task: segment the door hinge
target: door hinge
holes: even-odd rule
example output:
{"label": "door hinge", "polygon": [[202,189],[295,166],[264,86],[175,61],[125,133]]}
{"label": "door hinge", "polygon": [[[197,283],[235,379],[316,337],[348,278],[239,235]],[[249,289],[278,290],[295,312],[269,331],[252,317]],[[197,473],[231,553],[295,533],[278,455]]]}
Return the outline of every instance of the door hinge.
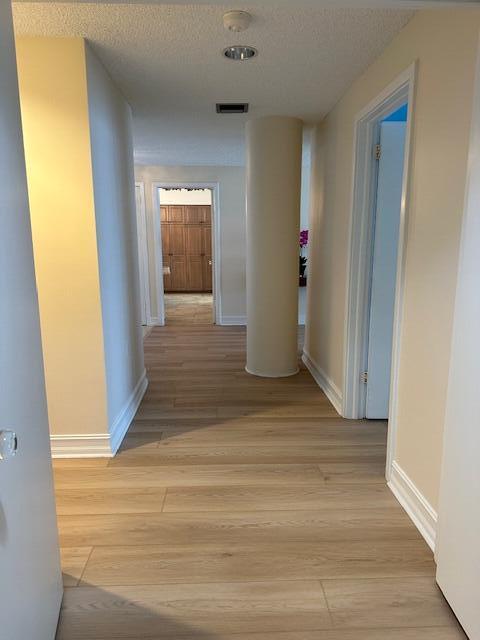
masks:
{"label": "door hinge", "polygon": [[368,372],[366,371],[364,372],[362,372],[360,378],[361,376],[361,381],[363,384],[367,384],[368,380]]}
{"label": "door hinge", "polygon": [[374,156],[377,161],[380,160],[382,152],[382,149],[381,144],[376,144],[374,148]]}

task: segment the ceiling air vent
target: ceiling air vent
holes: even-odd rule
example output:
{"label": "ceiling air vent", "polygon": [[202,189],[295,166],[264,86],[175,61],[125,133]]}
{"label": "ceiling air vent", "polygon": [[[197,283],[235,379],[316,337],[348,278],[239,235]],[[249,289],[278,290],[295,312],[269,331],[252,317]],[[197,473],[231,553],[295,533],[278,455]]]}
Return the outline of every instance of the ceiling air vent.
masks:
{"label": "ceiling air vent", "polygon": [[216,103],[216,112],[220,114],[236,114],[247,113],[249,109],[249,103]]}

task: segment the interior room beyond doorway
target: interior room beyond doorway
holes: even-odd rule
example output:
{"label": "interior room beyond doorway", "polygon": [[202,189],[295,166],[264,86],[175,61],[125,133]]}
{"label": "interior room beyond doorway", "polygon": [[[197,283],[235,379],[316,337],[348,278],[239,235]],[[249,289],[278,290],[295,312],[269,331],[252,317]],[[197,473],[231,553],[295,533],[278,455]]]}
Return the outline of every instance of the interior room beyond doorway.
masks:
{"label": "interior room beyond doorway", "polygon": [[212,232],[212,192],[209,188],[169,187],[159,189],[162,252],[163,260],[163,276],[165,323],[170,324],[210,324],[214,322],[213,285],[212,269],[213,259]]}

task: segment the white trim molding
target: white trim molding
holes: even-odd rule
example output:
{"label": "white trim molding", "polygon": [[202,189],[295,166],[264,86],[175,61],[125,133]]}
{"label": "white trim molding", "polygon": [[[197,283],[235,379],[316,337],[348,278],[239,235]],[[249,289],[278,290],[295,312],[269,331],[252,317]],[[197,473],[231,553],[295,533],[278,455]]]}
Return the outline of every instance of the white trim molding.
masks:
{"label": "white trim molding", "polygon": [[346,298],[343,397],[342,415],[347,418],[360,419],[365,417],[366,388],[361,379],[361,373],[367,369],[369,301],[370,292],[369,273],[372,257],[372,224],[375,200],[376,170],[372,152],[380,121],[394,109],[407,102],[408,108],[399,232],[395,302],[393,328],[392,355],[388,425],[386,475],[390,481],[393,460],[395,456],[398,406],[398,386],[402,331],[406,252],[408,224],[411,158],[414,121],[414,105],[417,65],[415,61],[363,109],[358,113],[355,122],[353,166],[352,205],[350,223],[350,242]]}
{"label": "white trim molding", "polygon": [[117,451],[133,419],[148,386],[148,382],[145,369],[135,388],[110,429],[110,433],[94,434],[54,434],[50,435],[52,458],[84,458],[113,457]]}
{"label": "white trim molding", "polygon": [[304,349],[302,356],[302,360],[314,379],[330,401],[338,413],[341,415],[343,404],[341,391],[335,383],[331,379],[312,358]]}
{"label": "white trim molding", "polygon": [[151,325],[151,305],[149,275],[148,250],[145,196],[145,190],[144,183],[136,181],[135,188],[139,190],[140,198],[140,203],[136,200],[136,210],[137,232],[139,265],[140,291],[141,307],[142,325]]}
{"label": "white trim molding", "polygon": [[159,302],[159,308],[158,313],[161,325],[165,324],[164,288],[163,279],[163,264],[161,230],[160,211],[160,198],[159,189],[164,188],[188,188],[209,189],[212,193],[212,259],[213,263],[212,286],[214,313],[214,323],[222,324],[221,277],[220,206],[220,182],[209,182],[155,181],[152,185],[153,208],[155,239],[155,258],[156,266],[157,298]]}
{"label": "white trim molding", "polygon": [[413,63],[356,115],[353,160],[353,176],[349,240],[348,276],[346,294],[346,309],[344,333],[344,402],[342,414],[345,418],[359,419],[365,417],[366,387],[360,379],[367,366],[370,287],[370,274],[373,247],[372,236],[377,178],[377,168],[372,151],[378,139],[381,119],[407,101],[408,109],[400,218],[392,354],[391,397],[389,436],[395,434],[391,419],[396,413],[396,396],[403,301],[405,255],[408,209],[409,177],[416,68],[417,63]]}
{"label": "white trim molding", "polygon": [[247,317],[242,315],[243,316],[221,316],[218,324],[225,326],[246,326],[247,322]]}
{"label": "white trim molding", "polygon": [[405,472],[394,460],[391,465],[390,476],[388,486],[417,528],[431,549],[435,552],[435,546],[437,526],[437,513]]}
{"label": "white trim molding", "polygon": [[144,370],[133,391],[122,409],[109,429],[110,433],[110,447],[113,456],[117,452],[136,413],[146,391],[148,384],[148,380],[146,374],[146,370]]}
{"label": "white trim molding", "polygon": [[52,458],[56,459],[63,458],[83,458],[112,457],[110,445],[110,435],[106,434],[67,434],[61,435],[53,433],[50,437]]}

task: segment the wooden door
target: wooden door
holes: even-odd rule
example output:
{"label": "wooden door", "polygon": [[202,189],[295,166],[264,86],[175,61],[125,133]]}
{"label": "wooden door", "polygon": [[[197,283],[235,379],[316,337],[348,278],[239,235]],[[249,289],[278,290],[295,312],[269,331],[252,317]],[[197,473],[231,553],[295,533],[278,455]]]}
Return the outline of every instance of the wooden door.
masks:
{"label": "wooden door", "polygon": [[213,263],[212,261],[212,257],[206,254],[202,259],[203,286],[205,291],[212,291],[212,268]]}
{"label": "wooden door", "polygon": [[191,256],[200,256],[205,254],[204,237],[204,227],[199,224],[190,224],[184,226],[185,254]]}
{"label": "wooden door", "polygon": [[175,255],[170,257],[170,262],[169,264],[171,273],[170,274],[170,291],[184,291],[188,290],[187,285],[187,263],[185,255]]}
{"label": "wooden door", "polygon": [[184,220],[184,211],[185,207],[178,205],[169,205],[167,208],[167,217],[166,222],[183,224]]}
{"label": "wooden door", "polygon": [[210,292],[212,288],[211,259],[211,206],[190,205],[186,206],[170,205],[161,207],[162,235],[162,245],[164,261],[164,266],[170,267],[170,275],[164,275],[164,288],[166,292],[181,291]]}
{"label": "wooden door", "polygon": [[203,269],[203,256],[187,256],[186,260],[187,260],[186,274],[187,278],[187,291],[204,292]]}

